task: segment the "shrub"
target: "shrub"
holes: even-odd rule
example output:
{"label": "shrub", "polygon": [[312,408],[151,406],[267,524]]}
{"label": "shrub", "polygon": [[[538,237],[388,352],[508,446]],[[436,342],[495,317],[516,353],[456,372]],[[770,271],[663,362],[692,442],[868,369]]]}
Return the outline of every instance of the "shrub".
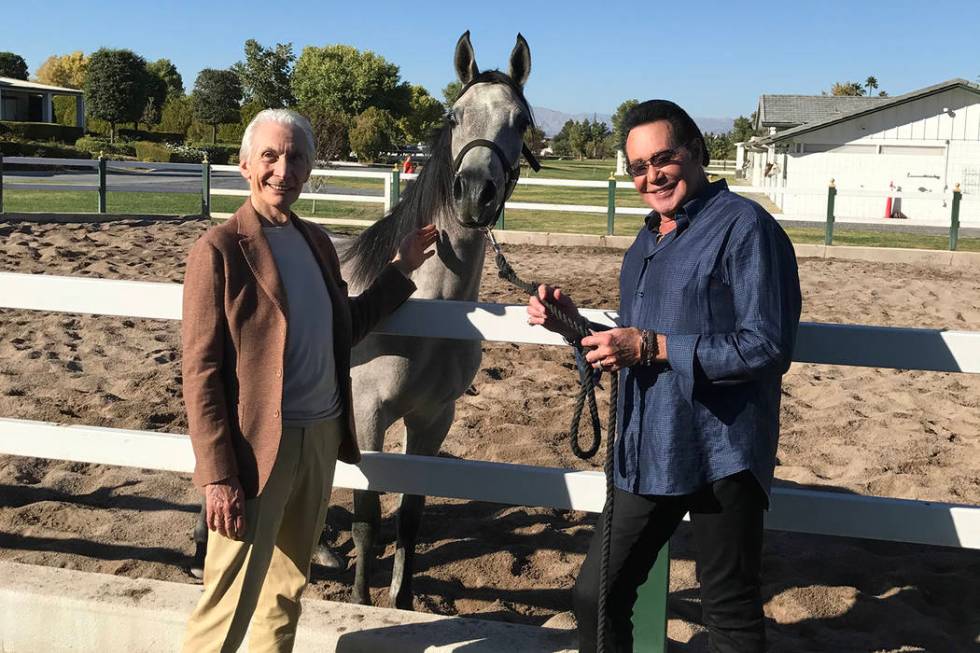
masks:
{"label": "shrub", "polygon": [[0,141],[0,152],[5,156],[41,157],[56,158],[65,158],[92,159],[91,153],[58,143],[50,142],[24,141]]}
{"label": "shrub", "polygon": [[108,139],[92,136],[85,136],[75,141],[75,147],[80,150],[91,153],[96,158],[101,152],[105,157],[119,156],[136,157],[136,150],[133,143],[110,143]]}
{"label": "shrub", "polygon": [[74,142],[84,134],[81,129],[53,123],[36,122],[0,121],[0,134],[7,138],[15,137],[20,139],[34,141],[58,141],[66,144]]}
{"label": "shrub", "polygon": [[241,146],[237,144],[225,143],[214,144],[208,143],[191,143],[190,146],[204,153],[207,153],[208,159],[212,164],[217,164],[221,165],[228,164],[234,155],[237,163],[237,156]]}
{"label": "shrub", "polygon": [[156,143],[167,143],[171,142],[176,143],[184,141],[184,137],[183,133],[161,132],[155,132],[133,129],[118,128],[117,131],[117,136],[125,140],[136,141],[146,141]]}
{"label": "shrub", "polygon": [[147,141],[136,141],[134,145],[137,159],[141,161],[154,162],[171,162],[172,158],[172,152],[165,144],[155,143]]}

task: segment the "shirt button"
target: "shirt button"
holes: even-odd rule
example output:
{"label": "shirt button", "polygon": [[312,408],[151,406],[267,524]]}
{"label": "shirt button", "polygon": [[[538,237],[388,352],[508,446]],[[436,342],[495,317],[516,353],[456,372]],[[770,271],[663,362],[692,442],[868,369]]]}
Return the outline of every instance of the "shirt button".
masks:
{"label": "shirt button", "polygon": [[637,296],[642,298],[644,295],[644,291],[642,290],[637,290],[636,293]]}

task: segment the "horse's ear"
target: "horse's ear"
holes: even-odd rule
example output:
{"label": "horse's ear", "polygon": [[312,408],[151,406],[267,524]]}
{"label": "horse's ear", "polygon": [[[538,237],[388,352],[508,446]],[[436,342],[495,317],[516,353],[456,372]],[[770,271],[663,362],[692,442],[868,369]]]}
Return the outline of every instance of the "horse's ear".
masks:
{"label": "horse's ear", "polygon": [[516,43],[510,55],[509,71],[509,75],[513,81],[523,88],[529,76],[531,68],[531,60],[529,48],[527,43],[523,36],[519,33],[517,36]]}
{"label": "horse's ear", "polygon": [[474,79],[479,73],[475,60],[475,55],[470,40],[468,29],[459,39],[456,46],[454,61],[455,68],[459,81],[465,85]]}

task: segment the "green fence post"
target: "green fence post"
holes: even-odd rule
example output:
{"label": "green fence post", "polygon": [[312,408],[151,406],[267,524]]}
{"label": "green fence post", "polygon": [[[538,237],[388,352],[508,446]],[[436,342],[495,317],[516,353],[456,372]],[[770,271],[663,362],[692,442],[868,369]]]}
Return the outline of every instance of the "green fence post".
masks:
{"label": "green fence post", "polygon": [[4,213],[3,204],[3,155],[0,151],[0,214]]}
{"label": "green fence post", "polygon": [[951,221],[949,237],[949,247],[950,251],[955,251],[957,246],[958,238],[960,205],[962,194],[959,183],[954,186],[951,213]]}
{"label": "green fence post", "polygon": [[499,230],[503,230],[506,228],[505,223],[505,205],[502,204],[501,206],[499,215],[497,223],[497,227]]}
{"label": "green fence post", "polygon": [[615,172],[611,172],[608,179],[607,212],[607,235],[614,235],[616,202],[616,183]]}
{"label": "green fence post", "polygon": [[400,198],[400,172],[399,167],[396,163],[392,168],[391,189],[391,203],[392,211],[398,203]]}
{"label": "green fence post", "polygon": [[99,180],[98,199],[98,212],[101,214],[107,213],[107,196],[106,173],[106,160],[102,152],[100,151],[98,161],[98,176]]}
{"label": "green fence post", "polygon": [[210,219],[211,213],[210,195],[211,177],[211,165],[209,161],[207,152],[205,152],[202,162],[202,187],[201,210],[202,216]]}
{"label": "green fence post", "polygon": [[829,246],[832,245],[833,237],[834,219],[835,221],[834,209],[836,192],[835,180],[831,179],[828,189],[826,227],[825,238],[825,245]]}
{"label": "green fence post", "polygon": [[638,595],[633,614],[634,650],[638,653],[665,653],[667,649],[667,605],[669,589],[669,541],[659,551],[655,565],[650,571],[647,580],[638,590]]}

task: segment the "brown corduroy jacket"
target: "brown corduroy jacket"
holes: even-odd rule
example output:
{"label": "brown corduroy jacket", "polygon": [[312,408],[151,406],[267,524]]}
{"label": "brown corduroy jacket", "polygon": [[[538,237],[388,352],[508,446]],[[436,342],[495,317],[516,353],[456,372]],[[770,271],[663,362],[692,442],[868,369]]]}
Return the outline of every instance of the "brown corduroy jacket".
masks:
{"label": "brown corduroy jacket", "polygon": [[[288,324],[287,298],[270,247],[262,231],[260,218],[248,199],[227,223],[208,230],[194,245],[188,257],[184,284],[182,326],[182,358],[183,392],[196,462],[193,481],[199,487],[237,475],[248,499],[260,494],[274,464],[282,432],[281,414],[284,358]],[[323,230],[292,215],[290,219],[307,241],[321,269],[333,306],[333,330],[337,377],[346,427],[338,455],[340,460],[353,464],[360,460],[353,417],[350,372],[351,347],[414,292],[416,285],[390,264],[367,290],[357,297],[349,298],[335,249]]]}

